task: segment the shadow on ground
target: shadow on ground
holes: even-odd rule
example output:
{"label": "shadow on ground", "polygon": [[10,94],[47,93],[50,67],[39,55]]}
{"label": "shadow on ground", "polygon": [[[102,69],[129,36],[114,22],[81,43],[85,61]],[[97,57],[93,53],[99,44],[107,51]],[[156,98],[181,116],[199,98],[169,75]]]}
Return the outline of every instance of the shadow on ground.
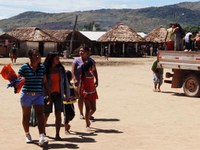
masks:
{"label": "shadow on ground", "polygon": [[[169,91],[162,91],[161,93],[171,94],[173,96],[186,97],[190,97],[188,96],[184,94],[186,93],[180,93]],[[191,97],[192,98],[200,98],[198,97]]]}
{"label": "shadow on ground", "polygon": [[92,121],[99,121],[106,122],[110,122],[121,121],[119,119],[113,118],[96,118]]}

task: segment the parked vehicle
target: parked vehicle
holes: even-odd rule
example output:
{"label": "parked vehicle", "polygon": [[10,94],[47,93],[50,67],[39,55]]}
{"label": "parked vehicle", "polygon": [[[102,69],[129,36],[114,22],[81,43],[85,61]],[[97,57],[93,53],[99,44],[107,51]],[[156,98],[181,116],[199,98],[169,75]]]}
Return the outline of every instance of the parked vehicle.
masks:
{"label": "parked vehicle", "polygon": [[195,97],[200,96],[200,52],[193,52],[177,51],[173,51],[159,50],[157,58],[159,62],[158,65],[158,67],[172,69],[172,72],[166,72],[166,73],[165,77],[170,79],[166,80],[163,81],[166,83],[170,83],[172,88],[182,88],[183,86],[183,90],[186,95],[191,97]]}

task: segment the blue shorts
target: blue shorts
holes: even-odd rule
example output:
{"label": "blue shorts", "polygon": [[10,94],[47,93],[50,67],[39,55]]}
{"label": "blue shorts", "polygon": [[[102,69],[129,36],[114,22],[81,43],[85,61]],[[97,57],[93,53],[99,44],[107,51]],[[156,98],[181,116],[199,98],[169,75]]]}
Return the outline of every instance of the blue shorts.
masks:
{"label": "blue shorts", "polygon": [[38,94],[34,94],[34,95],[30,93],[31,94],[27,93],[21,92],[20,99],[21,105],[27,107],[31,107],[33,105],[44,105],[44,96],[43,94],[39,94],[38,92]]}

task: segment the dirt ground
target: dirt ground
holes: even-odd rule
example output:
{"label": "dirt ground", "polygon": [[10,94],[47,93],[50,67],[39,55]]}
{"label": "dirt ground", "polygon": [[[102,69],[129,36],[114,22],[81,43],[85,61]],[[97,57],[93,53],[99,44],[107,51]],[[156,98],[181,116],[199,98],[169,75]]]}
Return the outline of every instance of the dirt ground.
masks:
{"label": "dirt ground", "polygon": [[[94,131],[90,133],[85,130],[85,121],[79,119],[77,104],[75,104],[76,114],[75,118],[71,123],[71,129],[74,133],[67,136],[64,132],[64,127],[61,128],[61,133],[62,141],[56,141],[53,139],[55,135],[54,114],[51,114],[48,123],[47,132],[49,144],[42,148],[37,145],[38,135],[37,127],[31,127],[30,131],[35,142],[32,144],[26,144],[24,132],[21,123],[21,109],[19,99],[19,94],[14,94],[12,88],[6,89],[8,81],[3,80],[0,76],[0,87],[1,91],[0,98],[0,121],[0,150],[15,150],[60,149],[103,150],[199,150],[200,144],[200,102],[199,98],[192,98],[184,96],[182,89],[172,89],[169,84],[164,84],[161,88],[163,92],[153,92],[153,88],[151,67],[152,63],[156,58],[110,58],[108,62],[101,58],[96,58],[99,77],[99,85],[98,89],[99,98],[97,102],[97,111],[95,114],[95,120],[91,125]],[[17,71],[20,65],[29,60],[21,58],[17,60],[17,64],[12,67]],[[66,69],[71,69],[70,65],[72,60],[62,60]],[[10,63],[10,60],[6,58],[0,58],[1,69],[4,64]]]}

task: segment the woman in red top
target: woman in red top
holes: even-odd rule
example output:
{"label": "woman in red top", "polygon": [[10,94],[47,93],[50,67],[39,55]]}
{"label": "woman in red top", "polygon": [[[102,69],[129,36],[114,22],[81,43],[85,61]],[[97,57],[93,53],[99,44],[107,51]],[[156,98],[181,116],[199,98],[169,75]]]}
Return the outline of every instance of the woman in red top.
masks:
{"label": "woman in red top", "polygon": [[67,96],[69,96],[69,87],[68,80],[66,76],[66,72],[64,67],[61,63],[59,59],[59,56],[57,52],[50,52],[46,58],[44,62],[44,64],[46,68],[46,74],[49,90],[50,99],[50,103],[46,103],[44,112],[45,114],[45,121],[47,122],[49,116],[52,111],[53,106],[54,104],[55,116],[55,123],[56,133],[55,140],[61,140],[60,134],[59,134],[61,126],[61,112],[63,112],[63,99]]}
{"label": "woman in red top", "polygon": [[96,110],[96,99],[98,99],[98,96],[96,91],[96,87],[95,85],[93,72],[94,68],[94,63],[90,60],[86,60],[88,61],[85,61],[81,68],[81,74],[80,91],[81,95],[84,100],[85,105],[86,109],[85,116],[86,124],[86,128],[89,129],[90,125],[90,120],[92,117],[92,116]]}

